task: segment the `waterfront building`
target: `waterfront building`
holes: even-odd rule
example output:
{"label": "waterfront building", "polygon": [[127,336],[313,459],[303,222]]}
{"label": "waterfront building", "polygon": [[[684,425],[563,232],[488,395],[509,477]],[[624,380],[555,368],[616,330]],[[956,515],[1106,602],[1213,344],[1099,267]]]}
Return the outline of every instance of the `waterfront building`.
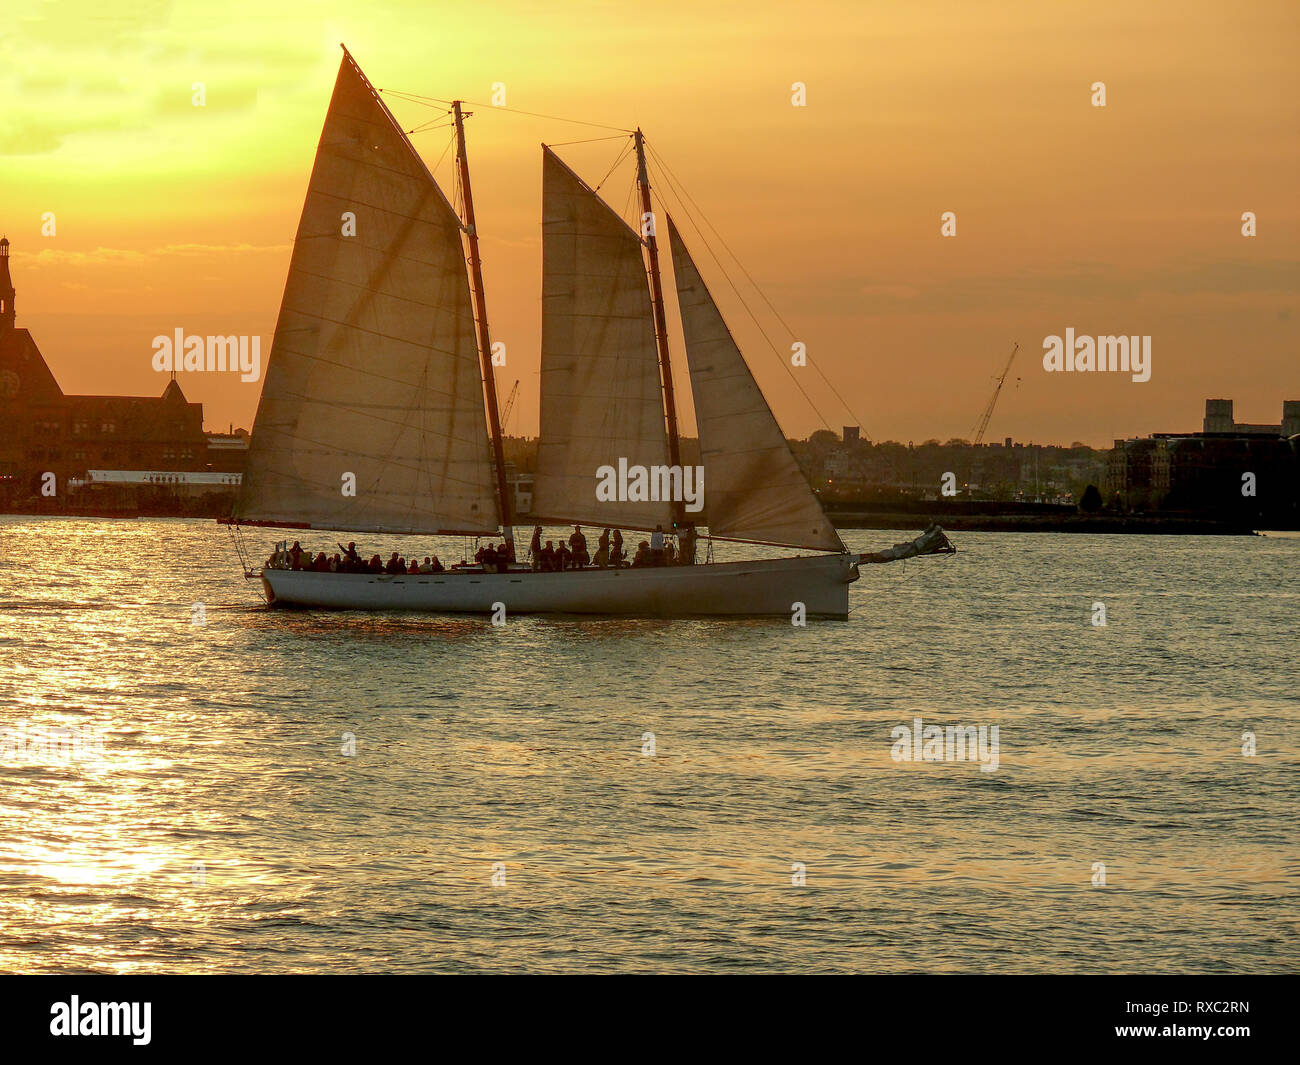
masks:
{"label": "waterfront building", "polygon": [[1235,422],[1232,400],[1208,399],[1201,433],[1157,433],[1147,437],[1116,440],[1107,464],[1106,499],[1114,508],[1135,512],[1173,512],[1235,520],[1247,520],[1272,527],[1291,528],[1300,520],[1300,401],[1284,401],[1279,424],[1255,424]]}
{"label": "waterfront building", "polygon": [[28,330],[17,326],[15,306],[16,291],[10,268],[10,241],[0,238],[0,509],[48,512],[90,512],[219,513],[232,500],[248,449],[247,432],[220,434],[204,432],[202,404],[190,402],[173,376],[159,396],[65,395]]}

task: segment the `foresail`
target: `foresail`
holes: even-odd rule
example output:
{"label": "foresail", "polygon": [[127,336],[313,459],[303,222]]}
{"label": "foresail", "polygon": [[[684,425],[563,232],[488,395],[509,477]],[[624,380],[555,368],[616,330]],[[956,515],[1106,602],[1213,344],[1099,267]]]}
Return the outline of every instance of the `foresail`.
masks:
{"label": "foresail", "polygon": [[543,282],[539,449],[532,510],[539,520],[646,529],[671,526],[672,508],[668,501],[598,500],[596,492],[600,467],[668,466],[668,447],[653,316],[640,241],[636,233],[550,150],[543,148]]}
{"label": "foresail", "polygon": [[799,467],[784,436],[670,218],[669,235],[705,475],[704,507],[711,536],[830,551],[844,551],[843,544]]}
{"label": "foresail", "polygon": [[334,88],[299,225],[235,516],[236,520],[305,523],[313,527],[393,533],[496,532],[500,519],[487,432],[472,308],[458,216],[360,70],[345,56]]}

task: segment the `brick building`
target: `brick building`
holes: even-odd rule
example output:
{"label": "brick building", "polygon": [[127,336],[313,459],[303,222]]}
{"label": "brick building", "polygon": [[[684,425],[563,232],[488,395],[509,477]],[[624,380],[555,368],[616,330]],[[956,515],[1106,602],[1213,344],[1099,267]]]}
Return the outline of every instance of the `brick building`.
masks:
{"label": "brick building", "polygon": [[1300,401],[1285,401],[1281,421],[1277,425],[1235,423],[1232,400],[1207,399],[1203,432],[1186,434],[1158,433],[1149,437],[1115,441],[1107,466],[1107,500],[1120,510],[1146,512],[1176,512],[1255,522],[1257,527],[1294,528],[1300,520]]}
{"label": "brick building", "polygon": [[173,377],[159,397],[65,395],[28,330],[16,326],[15,289],[10,270],[10,243],[0,238],[0,509],[68,512],[87,510],[218,513],[228,504],[238,484],[247,450],[247,434],[205,434],[202,405],[189,402]]}

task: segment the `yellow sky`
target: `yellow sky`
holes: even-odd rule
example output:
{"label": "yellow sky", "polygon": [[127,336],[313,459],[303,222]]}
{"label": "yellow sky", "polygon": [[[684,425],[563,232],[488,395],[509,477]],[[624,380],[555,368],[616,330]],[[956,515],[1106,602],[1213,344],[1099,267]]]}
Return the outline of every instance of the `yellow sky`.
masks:
{"label": "yellow sky", "polygon": [[[30,327],[65,391],[158,394],[165,384],[151,368],[152,337],[174,331],[261,334],[268,350],[305,186],[344,41],[377,87],[484,102],[504,82],[508,107],[622,126],[639,125],[795,332],[759,314],[781,352],[799,339],[877,440],[969,436],[1013,340],[1022,348],[989,437],[1108,445],[1113,436],[1198,428],[1205,396],[1235,397],[1239,421],[1277,422],[1282,398],[1300,398],[1300,218],[1300,7],[1291,0],[1249,3],[1145,2],[680,2],[590,2],[455,4],[437,0],[278,3],[49,0],[27,4],[0,29],[0,223],[12,241],[19,324]],[[540,143],[599,137],[603,131],[478,107],[468,129],[493,337],[508,344],[500,388],[522,382],[509,432],[536,432],[540,264]],[[1152,335],[1153,377],[1045,374],[1040,363],[1044,336],[1077,333]],[[820,426],[702,246],[695,255],[786,430],[800,437]],[[192,374],[182,384],[213,426],[251,425],[261,384]],[[558,148],[592,184],[611,166],[618,141]],[[832,427],[852,420],[812,368],[794,371]],[[436,118],[436,111],[392,97],[388,102],[407,129]],[[432,168],[448,143],[447,129],[412,136]],[[623,166],[602,190],[622,210],[633,175]],[[940,237],[941,212],[957,212],[957,237]],[[1241,236],[1242,212],[1257,213],[1258,237]],[[793,82],[807,83],[807,107],[791,106]],[[673,338],[680,388],[688,381],[679,339]],[[1095,81],[1106,83],[1107,107],[1091,106]],[[193,83],[204,82],[206,107],[192,106]],[[42,235],[43,213],[55,213],[55,235]],[[435,172],[450,185],[449,156]]]}

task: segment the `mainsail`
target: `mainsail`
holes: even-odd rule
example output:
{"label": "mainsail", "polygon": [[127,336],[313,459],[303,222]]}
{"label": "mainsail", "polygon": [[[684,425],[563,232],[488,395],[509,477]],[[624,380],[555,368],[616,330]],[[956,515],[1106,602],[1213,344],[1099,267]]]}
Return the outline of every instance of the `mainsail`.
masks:
{"label": "mainsail", "polygon": [[305,198],[234,520],[300,523],[322,528],[393,533],[496,533],[500,522],[459,217],[350,55],[344,54]]}
{"label": "mainsail", "polygon": [[640,240],[636,233],[549,149],[543,148],[543,282],[539,449],[533,504],[535,519],[648,529],[672,526],[672,507],[669,501],[598,501],[595,493],[599,467],[668,465],[668,447],[653,316]]}
{"label": "mainsail", "polygon": [[801,471],[784,436],[670,217],[669,236],[706,481],[704,504],[711,536],[830,551],[844,551],[844,546]]}

